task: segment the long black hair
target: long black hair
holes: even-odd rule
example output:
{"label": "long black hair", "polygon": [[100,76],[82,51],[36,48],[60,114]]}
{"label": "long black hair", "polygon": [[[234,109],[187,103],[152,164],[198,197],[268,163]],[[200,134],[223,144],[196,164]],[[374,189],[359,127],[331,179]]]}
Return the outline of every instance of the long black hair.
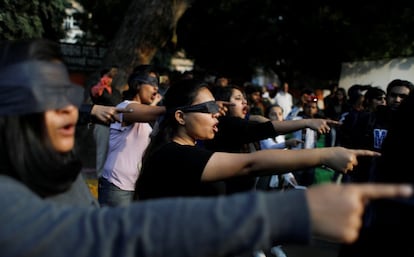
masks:
{"label": "long black hair", "polygon": [[[59,153],[55,151],[48,137],[45,122],[44,113],[31,113],[22,115],[10,115],[0,116],[0,141],[2,146],[0,149],[0,174],[7,175],[21,181],[39,195],[43,197],[54,195],[68,190],[72,183],[76,178],[80,171],[81,165],[80,161],[76,158],[73,152],[63,153]],[[0,69],[12,64],[29,60],[62,61],[60,49],[58,44],[47,40],[39,39],[32,39],[32,40],[4,42],[0,42]]]}
{"label": "long black hair", "polygon": [[165,144],[171,142],[173,138],[177,131],[178,123],[175,118],[175,110],[179,107],[189,105],[193,103],[196,96],[198,92],[201,88],[209,88],[208,84],[202,81],[194,79],[181,79],[170,86],[164,97],[164,105],[166,108],[166,112],[160,119],[157,127],[154,131],[150,143],[146,149],[143,158],[143,166],[146,159],[154,152]]}

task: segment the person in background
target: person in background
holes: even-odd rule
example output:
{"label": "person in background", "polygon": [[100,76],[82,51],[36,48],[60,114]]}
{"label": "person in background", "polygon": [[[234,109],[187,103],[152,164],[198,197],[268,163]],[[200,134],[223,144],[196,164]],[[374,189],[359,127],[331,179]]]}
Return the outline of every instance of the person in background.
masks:
{"label": "person in background", "polygon": [[389,110],[394,111],[398,109],[404,99],[407,98],[408,94],[413,90],[413,84],[411,81],[400,79],[395,79],[391,81],[390,81],[386,89],[386,98],[387,106],[391,109]]}
{"label": "person in background", "polygon": [[365,111],[370,113],[376,111],[378,106],[385,106],[386,104],[386,92],[382,89],[379,87],[372,87],[367,90],[364,95],[364,99],[363,103],[364,109]]}
{"label": "person in background", "polygon": [[[119,101],[120,93],[119,91],[115,90],[112,86],[112,82],[115,76],[117,75],[118,71],[118,66],[115,65],[109,68],[105,68],[100,71],[100,78],[98,83],[91,87],[91,92],[92,101],[98,103],[104,103],[115,104],[114,100],[115,101]],[[112,95],[112,94],[116,94],[117,95]]]}
{"label": "person in background", "polygon": [[159,80],[159,89],[158,91],[161,97],[161,101],[156,105],[162,105],[162,98],[165,94],[169,87],[171,82],[171,73],[168,71],[162,71],[162,73],[160,73]]}
{"label": "person in background", "polygon": [[[384,103],[383,92],[373,91],[372,87],[367,90],[365,94],[367,94],[370,89],[368,97],[375,95],[379,97],[379,100],[373,100],[377,102],[377,106],[374,111],[368,111],[368,109],[358,112],[358,114],[353,122],[353,127],[348,128],[351,132],[348,141],[342,141],[343,146],[347,147],[367,149],[381,152],[383,142],[387,135],[388,129],[391,125],[393,121],[393,117],[398,109],[400,105],[413,89],[414,87],[410,81],[398,79],[393,80],[387,85],[385,105],[379,103]],[[356,168],[355,172],[346,175],[344,181],[350,180],[354,182],[365,182],[370,180],[371,175],[371,166],[375,163],[375,159],[367,157],[362,157],[360,161],[362,165]],[[367,106],[368,101],[364,104]]]}
{"label": "person in background", "polygon": [[[407,236],[413,231],[414,227],[413,217],[414,215],[414,198],[406,199],[394,199],[370,201],[364,214],[364,218],[360,236],[353,244],[341,244],[338,256],[343,257],[376,256],[412,256],[412,250],[411,237]],[[407,122],[414,114],[414,94],[413,90],[406,94],[410,86],[409,82],[401,80],[392,81],[387,99],[399,97],[403,99],[390,117],[392,122],[389,123],[387,135],[382,144],[382,155],[376,159],[375,166],[372,167],[370,181],[377,183],[414,183],[414,174],[411,169],[412,163],[412,151],[408,151],[402,144],[410,146],[414,144],[414,137],[410,136],[414,130],[413,122]],[[398,89],[398,93],[390,89],[398,84]],[[401,87],[403,84],[408,86]],[[394,93],[393,97],[390,93]]]}
{"label": "person in background", "polygon": [[[275,189],[280,190],[287,188],[291,188],[297,186],[298,184],[292,172],[279,175],[265,176],[259,178],[257,182],[256,188],[260,189],[269,190]],[[286,135],[281,134],[277,136],[261,140],[260,141],[260,145],[261,149],[290,149],[297,146],[304,142],[300,139],[292,138],[286,139]],[[276,104],[269,107],[268,112],[266,116],[271,120],[284,121],[283,108]]]}
{"label": "person in background", "polygon": [[[292,149],[313,149],[317,148],[317,143],[321,134],[318,133],[318,132],[308,128],[303,128],[305,129],[298,130],[292,133],[292,137],[303,142],[302,144],[292,147]],[[303,111],[299,112],[297,116],[293,120],[322,118],[320,111],[318,107],[318,98],[315,96],[309,96],[306,102],[303,107]],[[293,171],[293,173],[299,185],[307,187],[315,183],[315,167],[309,167],[305,169]]]}
{"label": "person in background", "polygon": [[[110,106],[115,106],[122,101],[121,91],[112,86],[112,82],[118,71],[118,68],[115,64],[113,67],[107,68],[102,69],[100,73],[101,76],[99,82],[95,85],[91,87],[90,92],[92,103],[101,105]],[[103,168],[106,158],[108,150],[109,136],[109,123],[102,124],[98,122],[94,124],[94,131],[93,131],[96,147],[96,166],[97,178],[101,177]]]}
{"label": "person in background", "polygon": [[331,83],[329,86],[329,94],[324,97],[323,100],[324,106],[324,110],[331,107],[330,106],[335,100],[336,102],[335,98],[337,97],[336,93],[339,88],[339,87],[338,83]]}
{"label": "person in background", "polygon": [[224,75],[217,75],[214,80],[214,84],[215,86],[224,87],[229,85],[230,84],[230,80],[229,77],[228,77]]}
{"label": "person in background", "polygon": [[[119,122],[115,122],[110,125],[110,134],[107,158],[104,165],[102,175],[99,179],[98,188],[98,198],[101,205],[109,205],[113,206],[124,205],[128,205],[132,200],[135,188],[135,183],[139,175],[142,154],[149,143],[152,127],[148,122],[130,121],[124,120],[122,114]],[[128,79],[128,90],[124,91],[124,101],[117,105],[117,108],[133,109],[140,109],[142,105],[156,105],[158,100],[158,73],[150,65],[143,68],[138,66]],[[154,116],[152,121],[155,121],[158,117]]]}
{"label": "person in background", "polygon": [[355,84],[348,88],[347,92],[348,96],[347,102],[349,107],[348,106],[348,111],[342,113],[339,120],[341,122],[341,126],[339,126],[337,130],[336,145],[345,146],[351,148],[355,147],[351,144],[358,142],[353,142],[353,133],[358,132],[354,128],[356,121],[359,117],[359,115],[363,113],[364,109],[363,102],[364,104],[364,93],[372,86],[368,85]]}
{"label": "person in background", "polygon": [[[347,112],[350,110],[350,106],[348,102],[348,98],[347,93],[345,89],[340,87],[335,90],[335,92],[332,97],[326,96],[323,101],[326,102],[325,107],[323,111],[324,116],[327,118],[338,121],[341,119],[342,114]],[[336,139],[337,137],[337,128],[333,127],[329,134],[325,135],[325,146],[329,147],[337,145]]]}
{"label": "person in background", "polygon": [[[262,176],[257,178],[256,187],[257,190],[285,190],[293,188],[298,188],[299,186],[292,172],[282,174],[267,176]],[[281,134],[275,137],[260,140],[260,149],[289,149],[303,143],[303,141],[293,138],[286,139],[285,135]],[[284,114],[283,109],[279,104],[275,104],[270,106],[267,110],[266,117],[272,120],[284,121]],[[282,245],[276,245],[270,248],[270,252],[277,257],[286,257],[286,254],[282,248]],[[260,252],[256,252],[256,254],[261,254]],[[262,253],[265,254],[264,250]]]}
{"label": "person in background", "polygon": [[[293,138],[286,139],[286,135],[284,134],[280,134],[273,138],[269,138],[261,140],[260,143],[262,149],[289,149],[296,146],[301,143],[303,141]],[[284,120],[283,115],[284,112],[282,107],[277,104],[271,105],[266,115],[267,118],[272,121],[274,120],[278,121],[282,121]]]}
{"label": "person in background", "polygon": [[248,82],[245,86],[244,84],[244,89],[243,91],[246,95],[249,110],[249,114],[254,115],[258,115],[263,116],[266,111],[267,106],[263,100],[262,95],[262,90],[261,86],[249,83]]}
{"label": "person in background", "polygon": [[[0,253],[1,257],[18,256],[50,257],[55,256],[126,256],[227,256],[231,254],[240,254],[267,246],[272,242],[279,241],[305,244],[312,234],[347,243],[355,241],[358,235],[359,225],[351,221],[359,218],[367,200],[384,197],[408,196],[412,194],[412,188],[405,185],[366,185],[362,186],[348,185],[343,186],[329,185],[318,187],[305,193],[246,193],[230,197],[210,198],[167,199],[142,203],[134,203],[124,208],[92,208],[64,202],[56,203],[48,198],[67,192],[72,187],[76,177],[80,174],[80,164],[73,151],[78,110],[83,98],[83,87],[71,83],[66,67],[58,56],[59,44],[40,39],[34,39],[27,41],[0,42],[0,141],[2,145],[0,149],[0,202],[3,208],[0,218]],[[284,207],[290,214],[281,221],[277,217],[282,216],[279,206],[294,200],[298,205]],[[286,222],[301,227],[297,229],[285,227]],[[332,208],[338,204],[342,208]]]}
{"label": "person in background", "polygon": [[293,105],[293,98],[292,94],[289,93],[289,83],[286,81],[285,80],[282,84],[281,88],[278,90],[274,98],[273,97],[273,101],[275,104],[279,104],[284,110],[284,119],[286,119],[287,115],[291,112]]}
{"label": "person in background", "polygon": [[285,120],[292,120],[297,116],[299,112],[303,111],[303,107],[305,103],[306,103],[308,98],[312,96],[316,96],[315,93],[315,91],[311,88],[304,88],[300,91],[300,95],[297,102],[294,105],[291,110],[287,115],[285,118]]}

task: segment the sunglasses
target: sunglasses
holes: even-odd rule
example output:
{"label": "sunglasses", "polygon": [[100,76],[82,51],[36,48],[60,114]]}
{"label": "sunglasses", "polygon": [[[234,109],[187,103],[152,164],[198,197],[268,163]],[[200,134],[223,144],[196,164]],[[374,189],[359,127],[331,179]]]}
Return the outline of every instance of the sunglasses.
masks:
{"label": "sunglasses", "polygon": [[200,104],[192,105],[185,106],[176,108],[178,110],[180,110],[185,113],[196,112],[205,113],[209,113],[214,114],[219,112],[219,108],[218,104],[214,101],[209,101]]}

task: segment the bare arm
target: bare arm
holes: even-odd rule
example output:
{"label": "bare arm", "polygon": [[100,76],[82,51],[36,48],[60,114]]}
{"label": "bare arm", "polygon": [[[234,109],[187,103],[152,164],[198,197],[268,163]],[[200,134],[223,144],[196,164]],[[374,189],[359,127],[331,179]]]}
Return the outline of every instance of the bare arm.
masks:
{"label": "bare arm", "polygon": [[378,156],[379,153],[367,150],[353,150],[340,147],[331,147],[327,148],[306,149],[294,150],[285,150],[277,149],[263,150],[245,154],[237,153],[231,153],[217,152],[213,154],[204,169],[202,177],[202,181],[211,181],[220,180],[236,176],[252,174],[257,175],[280,174],[309,167],[313,167],[321,165],[325,165],[337,171],[346,173],[353,170],[353,167],[358,164],[357,159],[358,156]]}
{"label": "bare arm", "polygon": [[155,121],[160,115],[164,114],[166,110],[164,106],[155,106],[136,103],[131,103],[126,107],[126,109],[130,109],[134,110],[130,113],[124,113],[123,116],[123,121],[128,122],[148,122]]}
{"label": "bare arm", "polygon": [[249,121],[260,122],[266,122],[270,120],[270,119],[267,118],[261,115],[249,115]]}
{"label": "bare arm", "polygon": [[272,122],[274,129],[280,134],[284,134],[299,130],[305,128],[310,128],[322,134],[325,133],[329,132],[330,128],[330,126],[335,126],[341,124],[337,121],[326,119],[298,119],[300,120],[296,120],[272,121]]}
{"label": "bare arm", "polygon": [[94,116],[97,120],[103,123],[110,123],[115,121],[119,121],[119,114],[122,113],[128,113],[134,111],[130,109],[117,108],[113,106],[97,105],[93,105],[90,112],[90,115]]}

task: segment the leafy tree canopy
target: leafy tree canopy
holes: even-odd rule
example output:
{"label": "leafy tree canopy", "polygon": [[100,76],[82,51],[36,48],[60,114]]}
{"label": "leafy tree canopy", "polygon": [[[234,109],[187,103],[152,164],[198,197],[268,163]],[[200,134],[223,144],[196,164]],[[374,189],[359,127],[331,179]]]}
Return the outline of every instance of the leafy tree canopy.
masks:
{"label": "leafy tree canopy", "polygon": [[42,37],[57,40],[62,38],[64,34],[62,27],[62,23],[65,16],[65,8],[70,4],[65,0],[52,0],[48,1],[36,0],[3,0],[0,4],[0,38],[10,40],[19,39],[38,38]]}
{"label": "leafy tree canopy", "polygon": [[[253,1],[243,0],[215,0],[203,1],[199,0],[193,2],[179,21],[177,28],[177,36],[162,48],[158,52],[169,53],[183,48],[190,57],[196,61],[197,67],[234,77],[249,78],[254,68],[258,66],[271,69],[280,75],[301,85],[321,87],[327,85],[327,81],[338,80],[341,62],[414,56],[414,9],[410,8],[404,1],[361,3],[322,1],[317,2],[260,0]],[[28,38],[41,36],[54,39],[62,38],[61,25],[67,0],[42,1],[38,0],[4,0],[0,5],[0,36],[5,39]],[[119,30],[125,17],[137,17],[141,21],[146,21],[141,15],[148,15],[146,6],[154,4],[147,1],[139,1],[143,6],[143,11],[129,10],[131,0],[79,0],[87,12],[79,16],[81,28],[87,32],[82,43],[110,44]],[[156,4],[169,6],[178,0],[156,2]]]}

